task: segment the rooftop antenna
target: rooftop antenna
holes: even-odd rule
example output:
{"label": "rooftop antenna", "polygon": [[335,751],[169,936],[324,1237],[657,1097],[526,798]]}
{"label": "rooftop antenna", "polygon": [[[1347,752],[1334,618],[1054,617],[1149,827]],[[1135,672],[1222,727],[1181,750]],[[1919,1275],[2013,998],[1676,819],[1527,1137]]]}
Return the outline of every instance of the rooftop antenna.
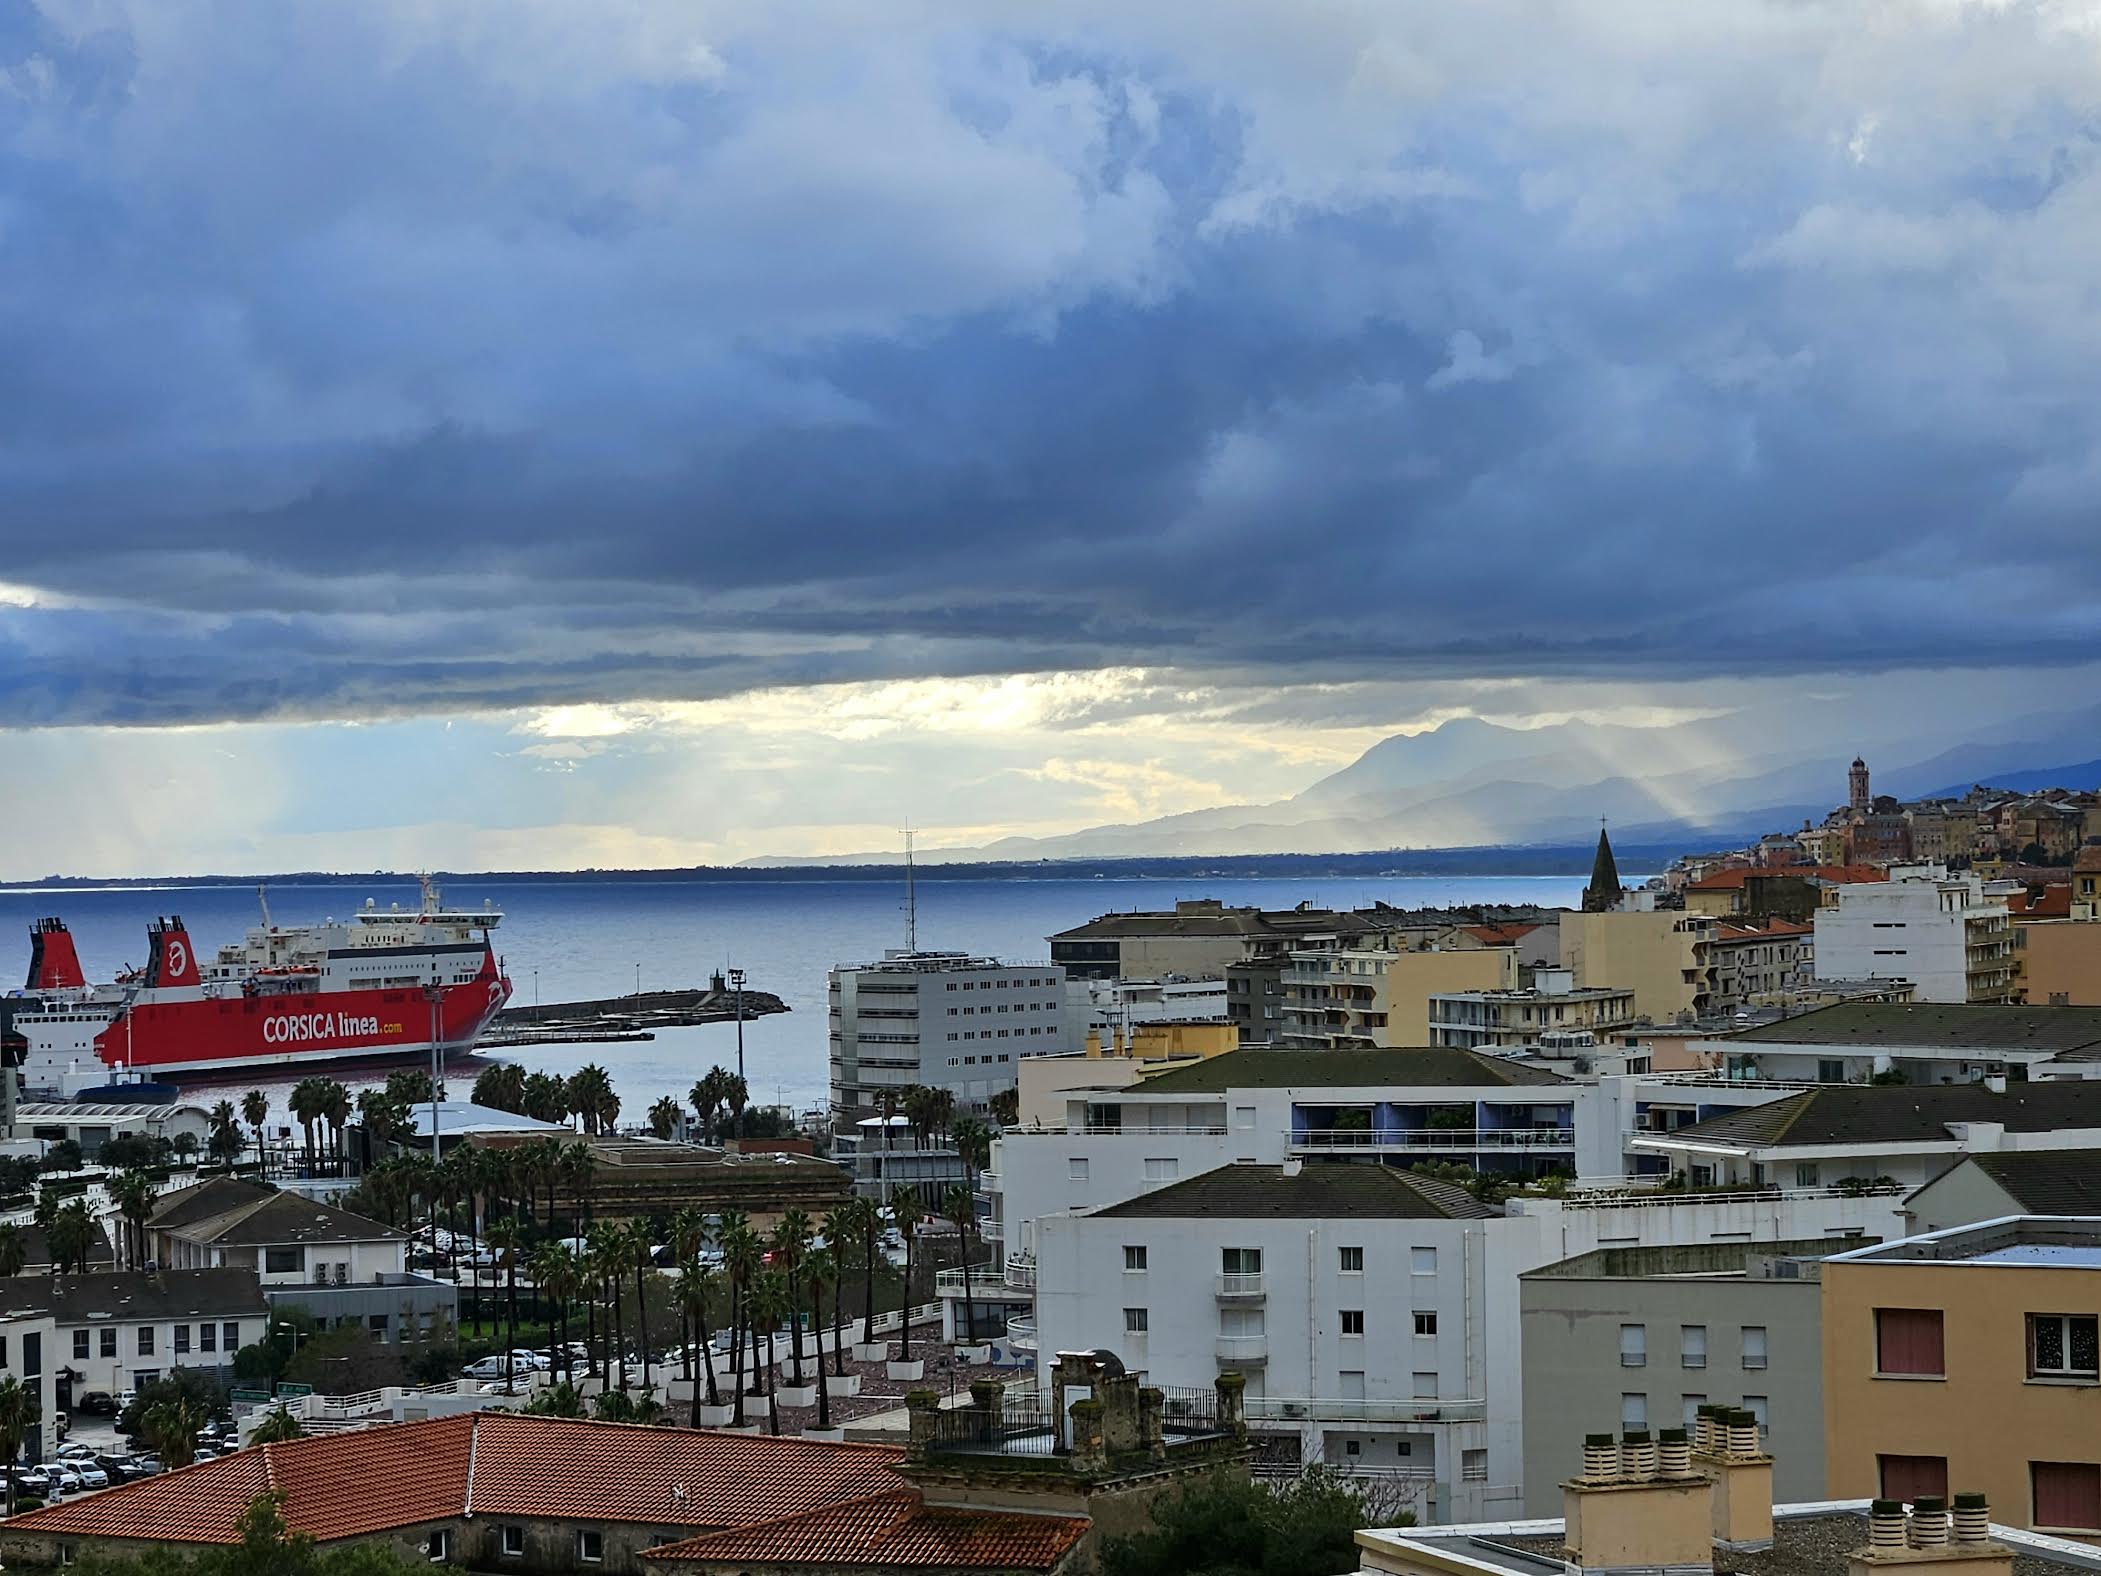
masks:
{"label": "rooftop antenna", "polygon": [[907,924],[907,954],[917,954],[916,925],[916,900],[914,856],[915,832],[908,828],[903,831],[905,847],[906,920]]}

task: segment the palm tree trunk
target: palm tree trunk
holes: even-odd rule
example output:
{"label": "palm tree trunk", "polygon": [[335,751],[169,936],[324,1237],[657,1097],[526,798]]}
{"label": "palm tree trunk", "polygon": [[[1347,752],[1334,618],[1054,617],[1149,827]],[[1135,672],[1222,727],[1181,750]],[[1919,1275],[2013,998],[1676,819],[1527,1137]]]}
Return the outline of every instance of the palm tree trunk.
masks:
{"label": "palm tree trunk", "polygon": [[618,1368],[617,1389],[624,1393],[628,1387],[627,1369],[624,1348],[624,1320],[622,1314],[623,1296],[617,1272],[608,1282],[609,1296],[609,1316],[612,1338],[609,1351],[609,1382],[612,1370]]}
{"label": "palm tree trunk", "polygon": [[[828,1382],[822,1347],[821,1311],[812,1333],[816,1346],[816,1372],[818,1391],[818,1428],[830,1429]],[[834,1338],[835,1354],[838,1350],[837,1330],[835,1326]],[[812,1301],[821,1301],[821,1297]]]}
{"label": "palm tree trunk", "polygon": [[[846,1375],[843,1352],[841,1300],[843,1295],[843,1277],[835,1274],[833,1307],[834,1361],[837,1375],[843,1379]],[[820,1372],[822,1367],[822,1362],[820,1357]]]}
{"label": "palm tree trunk", "polygon": [[[704,1298],[697,1309],[697,1330],[707,1384],[708,1405],[715,1407],[720,1406],[718,1389],[706,1314]],[[694,1420],[697,1427],[697,1412]],[[695,1407],[698,1402],[696,1391]]]}
{"label": "palm tree trunk", "polygon": [[[777,1371],[770,1362],[767,1371],[766,1384],[769,1424],[769,1433],[777,1437],[780,1432],[779,1415],[776,1392],[777,1382]],[[769,1359],[772,1355],[772,1339],[769,1335]]]}
{"label": "palm tree trunk", "polygon": [[734,1410],[733,1425],[740,1428],[744,1422],[744,1391],[743,1374],[744,1352],[742,1322],[742,1287],[732,1282],[730,1338],[732,1362],[733,1400]]}
{"label": "palm tree trunk", "polygon": [[637,1307],[638,1321],[638,1344],[641,1361],[644,1389],[649,1385],[649,1355],[646,1298],[646,1259],[638,1255],[636,1266]]}
{"label": "palm tree trunk", "polygon": [[791,1323],[791,1350],[795,1387],[801,1387],[803,1383],[803,1353],[799,1298],[799,1274],[792,1267],[787,1276],[789,1316]]}
{"label": "palm tree trunk", "polygon": [[874,1294],[876,1251],[876,1228],[871,1223],[864,1235],[864,1324],[862,1342],[866,1344],[873,1344]]}
{"label": "palm tree trunk", "polygon": [[508,1327],[507,1355],[516,1348],[517,1336],[517,1299],[515,1249],[507,1269],[507,1303]]}

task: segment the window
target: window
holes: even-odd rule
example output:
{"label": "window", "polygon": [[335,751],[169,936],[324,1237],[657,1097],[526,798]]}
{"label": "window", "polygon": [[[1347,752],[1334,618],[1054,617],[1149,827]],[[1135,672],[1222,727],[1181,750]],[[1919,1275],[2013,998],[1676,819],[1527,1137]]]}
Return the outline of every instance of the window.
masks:
{"label": "window", "polygon": [[1413,1316],[1413,1334],[1419,1337],[1435,1337],[1437,1333],[1437,1314],[1433,1311],[1416,1311]]}
{"label": "window", "polygon": [[389,1332],[387,1314],[374,1314],[368,1316],[367,1323],[368,1333],[372,1342],[382,1344],[387,1343]]}
{"label": "window", "polygon": [[273,1246],[265,1248],[265,1273],[294,1273],[302,1271],[305,1267],[304,1248],[297,1246]]}
{"label": "window", "polygon": [[1126,1335],[1146,1335],[1149,1329],[1149,1316],[1148,1309],[1143,1307],[1126,1307],[1123,1311],[1124,1331]]}
{"label": "window", "polygon": [[1798,1163],[1796,1167],[1796,1187],[1813,1188],[1820,1186],[1820,1167],[1815,1163]]}
{"label": "window", "polygon": [[1126,1245],[1123,1249],[1123,1267],[1126,1272],[1133,1273],[1147,1271],[1147,1248],[1143,1245]]}
{"label": "window", "polygon": [[1685,1394],[1682,1399],[1681,1425],[1691,1434],[1696,1426],[1698,1409],[1707,1404],[1707,1397],[1703,1394]]}
{"label": "window", "polygon": [[603,1534],[595,1530],[581,1530],[578,1535],[578,1561],[584,1563],[602,1563],[604,1556]]}
{"label": "window", "polygon": [[118,1354],[118,1332],[113,1326],[98,1330],[98,1345],[99,1355],[103,1358],[115,1358]]}
{"label": "window", "polygon": [[154,1329],[151,1325],[139,1327],[137,1331],[137,1353],[142,1356],[153,1355],[155,1350]]}
{"label": "window", "polygon": [[90,1355],[90,1332],[84,1328],[72,1332],[72,1354],[75,1359],[87,1359]]}
{"label": "window", "polygon": [[1255,1127],[1256,1108],[1251,1106],[1234,1107],[1234,1125],[1237,1130],[1250,1131]]}
{"label": "window", "polygon": [[[1944,1374],[1943,1317],[1940,1310],[1881,1308],[1875,1309],[1877,1370],[1879,1374],[1940,1376]],[[1749,1349],[1747,1345],[1745,1364],[1749,1367]]]}
{"label": "window", "polygon": [[1681,1365],[1684,1369],[1695,1370],[1704,1369],[1707,1365],[1707,1328],[1703,1325],[1681,1325]]}
{"label": "window", "polygon": [[1365,1398],[1365,1373],[1361,1370],[1342,1370],[1339,1374],[1340,1384],[1339,1397],[1346,1402],[1362,1402]]}
{"label": "window", "polygon": [[[2091,1315],[2030,1314],[2029,1319],[2030,1377],[2095,1380],[2097,1376],[2097,1318]],[[2073,1525],[2060,1522],[2050,1525]]]}
{"label": "window", "polygon": [[525,1530],[522,1525],[506,1524],[501,1527],[500,1553],[503,1557],[522,1558],[525,1552]]}
{"label": "window", "polygon": [[1345,1441],[1345,1452],[1347,1456],[1355,1457],[1361,1455],[1361,1442],[1355,1439]]}
{"label": "window", "polygon": [[429,1533],[426,1542],[426,1553],[430,1563],[443,1563],[449,1560],[451,1552],[451,1534],[449,1530],[441,1529]]}
{"label": "window", "polygon": [[1149,1157],[1144,1160],[1144,1177],[1147,1182],[1166,1182],[1175,1180],[1178,1174],[1178,1160],[1172,1157]]}
{"label": "window", "polygon": [[1343,1337],[1362,1337],[1364,1333],[1364,1312],[1360,1308],[1339,1310],[1340,1332]]}
{"label": "window", "polygon": [[1623,1368],[1640,1368],[1646,1365],[1646,1337],[1645,1326],[1641,1324],[1621,1324],[1619,1328],[1619,1342],[1620,1364]]}
{"label": "window", "polygon": [[1754,1418],[1759,1438],[1761,1443],[1769,1437],[1768,1406],[1768,1397],[1747,1395],[1742,1398],[1742,1409],[1751,1412]]}
{"label": "window", "polygon": [[1646,1429],[1648,1425],[1647,1412],[1647,1398],[1645,1393],[1622,1393],[1620,1400],[1620,1418],[1622,1431]]}
{"label": "window", "polygon": [[1339,1272],[1346,1274],[1362,1274],[1364,1270],[1364,1250],[1362,1246],[1341,1246],[1339,1250]]}
{"label": "window", "polygon": [[1071,1157],[1068,1161],[1068,1179],[1074,1181],[1086,1181],[1089,1177],[1089,1160],[1085,1157]]}
{"label": "window", "polygon": [[1433,1400],[1438,1398],[1438,1376],[1435,1372],[1425,1371],[1418,1371],[1412,1374],[1412,1398],[1422,1400]]}
{"label": "window", "polygon": [[1764,1326],[1743,1326],[1741,1330],[1741,1367],[1747,1371],[1765,1370],[1768,1362],[1767,1331]]}
{"label": "window", "polygon": [[177,1355],[188,1354],[191,1346],[191,1327],[186,1324],[179,1324],[173,1327],[174,1344],[173,1349]]}
{"label": "window", "polygon": [[2093,1529],[2101,1526],[2101,1465],[2087,1463],[2036,1462],[2030,1462],[2033,1494],[2033,1525],[2038,1528]]}
{"label": "window", "polygon": [[1462,1451],[1462,1481],[1471,1482],[1486,1482],[1488,1477],[1488,1452],[1482,1448],[1470,1448]]}
{"label": "window", "polygon": [[230,1354],[238,1349],[239,1342],[239,1327],[237,1322],[229,1321],[221,1325],[221,1350]]}
{"label": "window", "polygon": [[1436,1271],[1436,1247],[1423,1247],[1417,1246],[1410,1249],[1410,1271],[1412,1275],[1434,1275]]}
{"label": "window", "polygon": [[209,1321],[198,1325],[199,1348],[200,1352],[214,1352],[216,1347],[217,1326]]}
{"label": "window", "polygon": [[1818,1061],[1818,1083],[1843,1083],[1847,1081],[1844,1060],[1824,1058]]}
{"label": "window", "polygon": [[1222,1272],[1228,1275],[1259,1275],[1262,1271],[1262,1251],[1258,1248],[1224,1248],[1222,1252]]}
{"label": "window", "polygon": [[1914,1501],[1923,1495],[1945,1498],[1947,1491],[1947,1465],[1945,1457],[1883,1454],[1877,1457],[1882,1497],[1905,1502]]}

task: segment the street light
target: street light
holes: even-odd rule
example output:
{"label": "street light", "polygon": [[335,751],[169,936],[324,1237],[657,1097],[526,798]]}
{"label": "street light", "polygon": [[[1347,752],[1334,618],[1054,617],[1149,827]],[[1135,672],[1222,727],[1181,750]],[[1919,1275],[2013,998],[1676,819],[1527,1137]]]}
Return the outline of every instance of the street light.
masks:
{"label": "street light", "polygon": [[422,992],[430,1006],[431,1061],[431,1154],[434,1167],[442,1157],[439,1136],[439,1094],[441,1070],[440,1009],[444,995],[444,988],[438,976],[434,974]]}
{"label": "street light", "polygon": [[737,1070],[740,1080],[745,1074],[744,1047],[743,1041],[745,969],[734,966],[726,971],[735,994],[735,1012],[737,1047]]}

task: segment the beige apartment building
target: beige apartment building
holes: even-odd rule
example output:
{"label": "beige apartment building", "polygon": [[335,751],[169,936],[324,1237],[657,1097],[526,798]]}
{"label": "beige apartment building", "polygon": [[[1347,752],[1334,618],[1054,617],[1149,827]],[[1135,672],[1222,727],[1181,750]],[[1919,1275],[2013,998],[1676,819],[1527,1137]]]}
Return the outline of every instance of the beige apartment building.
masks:
{"label": "beige apartment building", "polygon": [[2101,1006],[2101,919],[2052,919],[2015,923],[2012,934],[2018,999],[2032,1005]]}
{"label": "beige apartment building", "polygon": [[1430,1002],[1438,995],[1509,990],[1518,984],[1518,951],[1513,945],[1465,949],[1307,951],[1292,953],[1282,975],[1284,992],[1282,1042],[1287,1048],[1410,1048],[1431,1045]]}
{"label": "beige apartment building", "polygon": [[1561,965],[1573,972],[1578,987],[1623,989],[1632,993],[1634,1016],[1658,1023],[1674,1022],[1683,1014],[1703,1016],[1716,1008],[1716,920],[1713,916],[1674,911],[1566,913],[1560,923]]}
{"label": "beige apartment building", "polygon": [[2020,1217],[1969,1225],[1846,1253],[1824,1261],[1822,1286],[1827,1497],[1913,1499],[1961,1488],[1985,1492],[1998,1522],[2082,1539],[2101,1540],[2101,1434],[2095,1410],[2101,1399],[2101,1221],[2071,1217]]}

